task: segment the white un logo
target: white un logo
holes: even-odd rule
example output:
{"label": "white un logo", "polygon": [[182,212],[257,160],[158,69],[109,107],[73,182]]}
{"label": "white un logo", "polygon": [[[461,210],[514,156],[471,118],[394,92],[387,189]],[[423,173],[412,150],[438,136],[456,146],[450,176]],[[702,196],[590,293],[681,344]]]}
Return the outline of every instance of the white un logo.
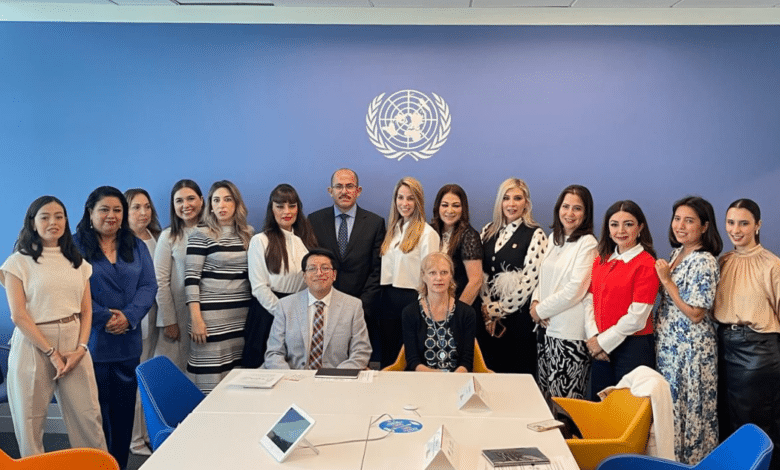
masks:
{"label": "white un logo", "polygon": [[441,97],[432,92],[433,99],[418,91],[412,90],[401,90],[383,100],[384,93],[374,98],[369,106],[366,118],[366,129],[372,144],[387,158],[399,160],[408,155],[416,160],[429,158],[445,144],[451,128],[451,118],[448,105]]}

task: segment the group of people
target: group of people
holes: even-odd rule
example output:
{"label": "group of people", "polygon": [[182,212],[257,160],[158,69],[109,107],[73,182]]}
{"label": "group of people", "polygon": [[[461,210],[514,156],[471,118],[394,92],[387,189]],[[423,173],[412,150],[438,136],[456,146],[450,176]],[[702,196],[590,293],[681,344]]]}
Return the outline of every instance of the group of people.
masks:
{"label": "group of people", "polygon": [[335,204],[305,216],[301,200],[293,186],[281,183],[270,193],[262,232],[248,225],[246,206],[236,185],[226,180],[214,182],[205,198],[195,181],[179,180],[170,191],[170,227],[161,230],[154,204],[146,190],[99,187],[89,195],[75,233],[71,235],[65,206],[54,196],[39,197],[29,206],[14,252],[0,268],[15,326],[9,359],[9,402],[21,455],[40,454],[47,405],[56,394],[72,445],[108,449],[124,469],[131,446],[141,452],[148,439],[137,399],[136,365],[152,356],[166,355],[204,391],[209,393],[233,368],[366,368],[372,356],[384,367],[393,363],[403,349],[407,370],[469,372],[478,346],[488,367],[496,372],[533,374],[545,395],[590,399],[641,364],[657,369],[670,382],[674,404],[676,458],[695,464],[741,424],[755,422],[780,444],[780,259],[759,245],[760,209],[751,199],[736,200],[726,211],[726,230],[735,249],[717,259],[723,247],[712,206],[701,197],[687,197],[674,203],[668,238],[674,249],[668,260],[656,258],[648,223],[640,207],[631,200],[616,201],[605,213],[599,241],[594,236],[593,196],[584,185],[566,186],[555,203],[552,230],[548,237],[533,217],[530,190],[524,181],[510,177],[499,186],[491,220],[480,232],[470,225],[468,199],[462,187],[451,183],[438,190],[428,224],[422,185],[412,177],[402,178],[395,186],[387,220],[356,205],[362,190],[354,170],[336,170],[327,189]]}

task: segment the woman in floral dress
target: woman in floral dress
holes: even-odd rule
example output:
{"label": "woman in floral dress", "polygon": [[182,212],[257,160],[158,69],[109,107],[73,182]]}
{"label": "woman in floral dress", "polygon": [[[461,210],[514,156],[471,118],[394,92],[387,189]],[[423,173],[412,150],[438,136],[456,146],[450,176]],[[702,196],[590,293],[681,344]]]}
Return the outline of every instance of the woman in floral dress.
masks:
{"label": "woman in floral dress", "polygon": [[670,384],[674,408],[675,436],[675,455],[677,460],[683,463],[695,465],[718,445],[717,398],[717,335],[713,320],[709,312],[714,302],[719,275],[719,270],[716,258],[724,246],[717,230],[713,209],[709,202],[699,197],[687,197],[674,203],[673,216],[669,231],[669,241],[674,248],[669,261],[658,259],[655,266],[663,288],[662,302],[656,313],[656,332],[657,368]]}

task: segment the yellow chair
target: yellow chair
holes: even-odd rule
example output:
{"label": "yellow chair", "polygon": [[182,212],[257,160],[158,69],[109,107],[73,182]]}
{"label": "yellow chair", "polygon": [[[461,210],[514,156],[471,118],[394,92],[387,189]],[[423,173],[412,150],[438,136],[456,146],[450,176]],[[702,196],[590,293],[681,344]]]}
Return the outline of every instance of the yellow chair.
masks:
{"label": "yellow chair", "polygon": [[70,449],[46,453],[19,459],[13,459],[0,450],[0,468],[11,470],[41,470],[46,469],[69,470],[120,470],[117,461],[109,454],[102,450],[87,448]]}
{"label": "yellow chair", "polygon": [[[484,361],[484,358],[478,343],[475,338],[472,372],[477,373],[494,373],[492,370],[488,369]],[[385,367],[382,371],[404,371],[406,367],[405,349],[403,345],[395,362],[389,366]]]}
{"label": "yellow chair", "polygon": [[584,400],[554,397],[552,398],[568,412],[582,433],[583,439],[567,439],[567,443],[581,470],[594,470],[603,459],[612,455],[626,453],[645,454],[652,418],[652,409],[649,397],[636,397],[627,389],[618,389],[609,394],[603,402],[592,402]]}

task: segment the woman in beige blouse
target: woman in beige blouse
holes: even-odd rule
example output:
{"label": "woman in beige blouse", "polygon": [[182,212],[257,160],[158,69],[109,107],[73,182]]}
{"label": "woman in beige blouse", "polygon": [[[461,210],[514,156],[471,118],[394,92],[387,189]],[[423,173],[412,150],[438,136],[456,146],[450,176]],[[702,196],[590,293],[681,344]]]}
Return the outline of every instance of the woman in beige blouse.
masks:
{"label": "woman in beige blouse", "polygon": [[[730,205],[726,217],[726,229],[735,249],[720,258],[721,275],[714,306],[714,315],[719,324],[719,399],[720,439],[724,440],[743,424],[754,423],[768,433],[777,448],[780,442],[780,332],[780,259],[760,245],[759,236],[761,225],[760,208],[751,199],[739,199]],[[771,469],[780,469],[780,452],[772,457]]]}

